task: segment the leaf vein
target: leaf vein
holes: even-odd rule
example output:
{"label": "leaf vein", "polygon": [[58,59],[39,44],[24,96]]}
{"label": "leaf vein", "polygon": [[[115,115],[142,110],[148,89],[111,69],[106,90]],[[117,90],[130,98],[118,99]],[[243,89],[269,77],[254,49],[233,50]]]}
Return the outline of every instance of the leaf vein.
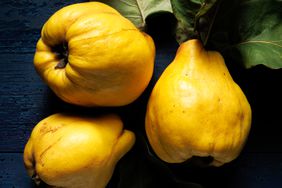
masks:
{"label": "leaf vein", "polygon": [[238,45],[242,45],[252,43],[258,43],[265,44],[269,44],[280,47],[281,49],[282,47],[282,45],[276,43],[281,41],[282,41],[282,40],[271,41],[257,40],[249,40],[251,41],[247,41],[236,44]]}
{"label": "leaf vein", "polygon": [[136,5],[134,4],[132,4],[128,2],[125,0],[120,0],[121,2],[127,5],[132,7],[136,7]]}
{"label": "leaf vein", "polygon": [[141,4],[140,4],[139,0],[136,0],[137,6],[139,11],[141,15],[142,23],[142,27],[144,25],[145,21],[144,13],[143,12],[141,8]]}

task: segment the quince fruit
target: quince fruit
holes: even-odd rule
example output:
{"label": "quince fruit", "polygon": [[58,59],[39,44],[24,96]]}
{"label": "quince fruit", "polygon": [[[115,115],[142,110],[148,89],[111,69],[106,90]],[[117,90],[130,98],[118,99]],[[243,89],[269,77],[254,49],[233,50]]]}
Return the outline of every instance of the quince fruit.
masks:
{"label": "quince fruit", "polygon": [[146,115],[146,131],[150,144],[158,157],[164,161],[171,163],[180,163],[190,159],[194,156],[199,157],[210,157],[214,160],[208,165],[216,166],[220,166],[233,160],[238,156],[246,141],[251,125],[251,108],[244,94],[240,88],[233,80],[220,53],[213,51],[206,51],[199,40],[195,39],[181,44],[174,60],[165,70],[157,82],[152,92],[148,103]]}
{"label": "quince fruit", "polygon": [[135,137],[134,133],[123,129],[123,124],[120,118],[116,115],[106,115],[94,118],[79,116],[72,116],[65,114],[54,114],[40,121],[33,129],[31,136],[26,145],[24,151],[24,163],[28,173],[34,179],[37,184],[43,182],[50,186],[72,188],[105,188],[110,179],[116,164],[131,148],[135,141]]}
{"label": "quince fruit", "polygon": [[34,65],[37,72],[58,97],[69,103],[84,106],[120,106],[128,104],[134,101],[140,96],[147,86],[152,76],[154,64],[155,52],[154,42],[150,36],[138,30],[133,24],[114,9],[109,6],[102,3],[94,2],[85,2],[67,6],[59,10],[50,17],[44,25],[41,32],[41,37],[37,43],[34,61]]}

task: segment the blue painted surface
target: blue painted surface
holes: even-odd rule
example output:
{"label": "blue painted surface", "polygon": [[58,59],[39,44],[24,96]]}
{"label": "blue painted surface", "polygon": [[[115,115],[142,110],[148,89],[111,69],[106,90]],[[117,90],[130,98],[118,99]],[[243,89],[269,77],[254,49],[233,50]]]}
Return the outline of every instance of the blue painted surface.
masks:
{"label": "blue painted surface", "polygon": [[[142,144],[145,111],[147,99],[154,84],[167,65],[172,61],[178,46],[169,33],[162,33],[166,21],[152,21],[151,25],[153,29],[148,31],[153,37],[156,43],[157,51],[154,75],[149,86],[142,96],[132,104],[127,106],[118,108],[86,109],[67,104],[58,99],[40,79],[33,68],[33,58],[36,42],[40,35],[40,30],[43,24],[53,12],[66,5],[83,1],[21,0],[23,1],[0,0],[0,7],[0,188],[12,187],[26,188],[34,186],[25,171],[22,160],[23,149],[34,125],[42,119],[56,112],[72,112],[88,114],[115,112],[121,115],[125,123],[125,127],[138,133],[137,143],[133,150],[121,160],[108,187],[113,188],[142,187],[146,188],[153,187],[196,187],[186,182],[195,182],[206,187],[210,187],[271,188],[282,187],[282,143],[281,96],[282,70],[270,70],[261,66],[248,70],[244,70],[233,65],[227,61],[233,78],[241,87],[250,101],[253,111],[253,123],[249,138],[244,150],[237,160],[219,169],[193,169],[183,166],[173,166],[160,163],[149,154]],[[128,177],[125,181],[124,177]]]}
{"label": "blue painted surface", "polygon": [[35,187],[33,183],[27,174],[24,167],[23,162],[22,154],[20,153],[0,153],[0,167],[1,165],[0,172],[0,187],[3,188],[9,187],[22,188],[30,188]]}

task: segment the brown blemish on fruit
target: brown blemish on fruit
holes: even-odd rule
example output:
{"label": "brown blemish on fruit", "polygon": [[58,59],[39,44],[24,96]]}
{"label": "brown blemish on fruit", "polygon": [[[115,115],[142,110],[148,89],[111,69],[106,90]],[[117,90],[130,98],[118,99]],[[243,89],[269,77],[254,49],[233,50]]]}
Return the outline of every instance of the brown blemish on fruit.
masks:
{"label": "brown blemish on fruit", "polygon": [[47,123],[46,122],[42,124],[45,125],[40,128],[40,133],[43,135],[49,133],[53,133],[57,131],[64,126],[64,124],[60,124],[55,126],[47,126]]}
{"label": "brown blemish on fruit", "polygon": [[245,116],[244,113],[241,113],[240,117],[241,121],[244,121]]}
{"label": "brown blemish on fruit", "polygon": [[55,142],[51,144],[41,153],[39,158],[41,166],[44,167],[45,164],[44,163],[43,161],[42,163],[43,159],[42,161],[43,158],[49,150],[61,140],[63,136],[62,136],[58,138]]}

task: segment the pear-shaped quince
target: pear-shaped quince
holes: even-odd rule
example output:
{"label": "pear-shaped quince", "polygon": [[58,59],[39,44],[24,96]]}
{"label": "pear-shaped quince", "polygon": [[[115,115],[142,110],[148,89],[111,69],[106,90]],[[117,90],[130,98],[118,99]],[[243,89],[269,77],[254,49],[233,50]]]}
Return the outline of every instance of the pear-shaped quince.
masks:
{"label": "pear-shaped quince", "polygon": [[116,115],[106,115],[94,118],[74,116],[63,114],[56,114],[48,117],[39,122],[34,128],[30,138],[25,146],[24,155],[24,163],[28,173],[38,184],[41,180],[51,186],[57,187],[74,188],[104,188],[110,180],[116,164],[122,156],[130,150],[135,141],[134,133],[123,129],[123,124],[120,118]]}
{"label": "pear-shaped quince", "polygon": [[246,141],[251,125],[251,108],[244,94],[240,88],[233,80],[224,62],[223,58],[218,52],[212,51],[206,51],[199,40],[195,39],[182,43],[173,62],[167,67],[156,84],[152,92],[148,103],[146,117],[146,132],[150,143],[153,149],[159,158],[170,163],[181,163],[195,156],[204,157],[211,157],[214,159],[209,165],[218,166],[233,160],[238,156]]}
{"label": "pear-shaped quince", "polygon": [[131,22],[109,6],[98,2],[85,2],[67,6],[59,10],[50,17],[44,25],[41,32],[41,37],[37,44],[34,60],[34,65],[38,73],[51,89],[63,100],[69,103],[84,106],[120,106],[128,104],[132,102],[140,96],[147,86],[152,76],[154,64],[155,50],[154,42],[150,36],[138,30]]}

